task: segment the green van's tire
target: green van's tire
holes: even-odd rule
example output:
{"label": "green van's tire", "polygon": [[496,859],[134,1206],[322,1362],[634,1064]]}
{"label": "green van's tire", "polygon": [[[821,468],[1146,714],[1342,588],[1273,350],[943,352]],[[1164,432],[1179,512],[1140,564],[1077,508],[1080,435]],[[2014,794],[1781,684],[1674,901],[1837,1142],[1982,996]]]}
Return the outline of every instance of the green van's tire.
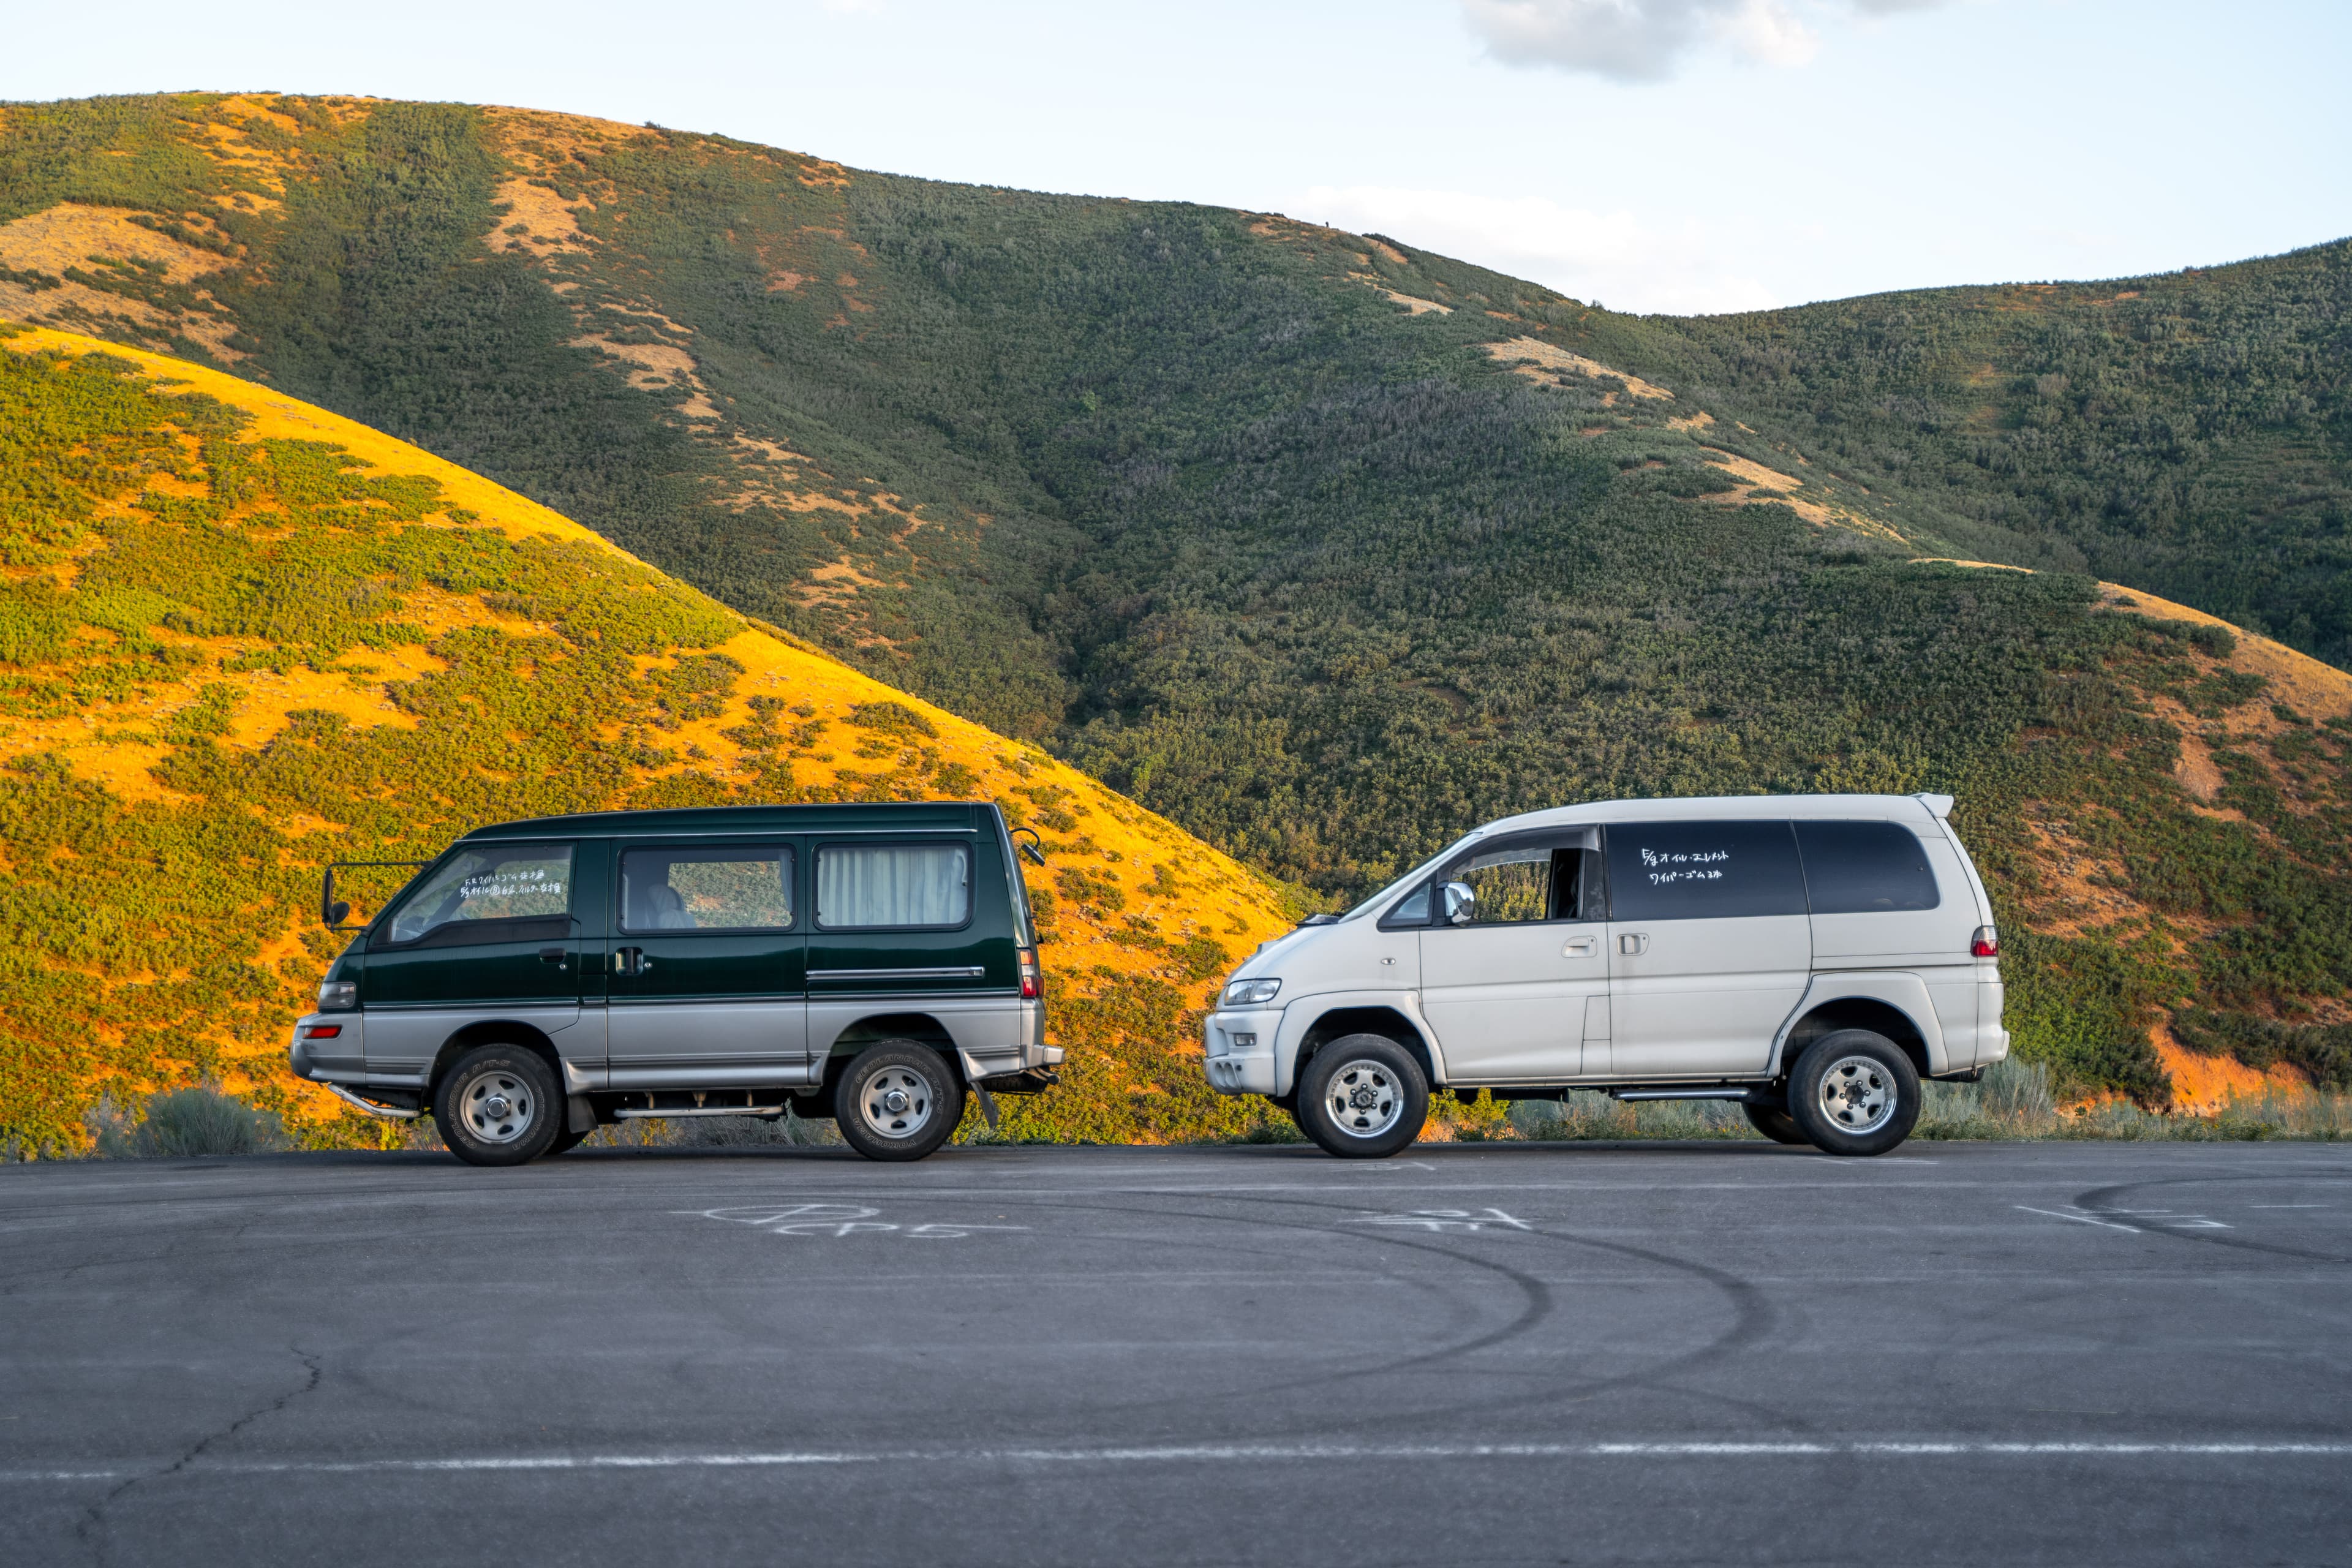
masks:
{"label": "green van's tire", "polygon": [[1886,1037],[1867,1029],[1846,1029],[1829,1034],[1807,1047],[1790,1075],[1788,1096],[1790,1116],[1811,1143],[1829,1154],[1853,1157],[1877,1156],[1897,1146],[1908,1136],[1922,1110],[1923,1094],[1916,1070],[1907,1057]]}
{"label": "green van's tire", "polygon": [[1425,1121],[1430,1099],[1426,1079],[1417,1060],[1400,1045],[1381,1035],[1358,1034],[1329,1042],[1318,1050],[1302,1072],[1296,1098],[1297,1122],[1309,1138],[1328,1152],[1341,1158],[1385,1158],[1413,1143]]}
{"label": "green van's tire", "polygon": [[1805,1145],[1811,1142],[1788,1111],[1780,1107],[1747,1102],[1742,1104],[1747,1118],[1755,1130],[1771,1141],[1785,1145]]}
{"label": "green van's tire", "polygon": [[842,1074],[835,1096],[835,1120],[845,1140],[864,1157],[883,1161],[909,1161],[923,1158],[944,1143],[960,1123],[964,1107],[964,1086],[953,1065],[939,1051],[912,1041],[891,1039],[870,1046],[857,1055]]}
{"label": "green van's tire", "polygon": [[450,1151],[467,1163],[483,1166],[516,1166],[548,1152],[563,1130],[567,1107],[552,1070],[538,1054],[519,1046],[491,1043],[467,1052],[444,1076],[436,1089],[433,1107],[436,1128]]}

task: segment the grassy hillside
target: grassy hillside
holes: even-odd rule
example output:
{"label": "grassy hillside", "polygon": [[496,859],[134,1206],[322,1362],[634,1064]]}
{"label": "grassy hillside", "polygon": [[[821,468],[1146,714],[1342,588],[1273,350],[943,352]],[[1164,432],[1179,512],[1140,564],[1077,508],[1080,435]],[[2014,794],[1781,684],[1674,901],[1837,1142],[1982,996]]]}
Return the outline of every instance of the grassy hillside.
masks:
{"label": "grassy hillside", "polygon": [[881,685],[652,571],[560,515],[402,443],[229,375],[52,331],[0,330],[0,1138],[17,1151],[77,1144],[85,1106],[207,1076],[287,1115],[313,1142],[371,1141],[382,1128],[283,1073],[283,1037],[338,942],[316,922],[317,868],[327,859],[421,858],[481,822],[542,813],[752,801],[993,796],[1045,838],[1051,867],[1032,874],[1057,1039],[1074,1047],[1061,1091],[1006,1104],[1010,1131],[1060,1137],[1146,1138],[1243,1123],[1256,1111],[1210,1097],[1184,1058],[1204,992],[1241,952],[1291,923],[1268,883],[1065,765]]}
{"label": "grassy hillside", "polygon": [[[941,706],[1046,748],[1245,861],[1339,899],[1486,816],[1592,795],[1801,788],[1948,788],[1992,872],[2012,943],[2019,1041],[2078,1084],[2162,1097],[2165,1055],[2195,1047],[2341,1074],[2352,955],[2341,693],[2150,598],[2121,607],[2099,575],[2343,660],[2343,247],[2121,289],[1956,290],[1706,322],[1621,317],[1396,242],[1202,206],[1059,197],[876,175],[718,137],[470,106],[188,94],[0,110],[0,311],[199,357],[404,437],[569,513],[656,565]],[[1936,563],[1941,556],[2039,568],[2032,574]]]}

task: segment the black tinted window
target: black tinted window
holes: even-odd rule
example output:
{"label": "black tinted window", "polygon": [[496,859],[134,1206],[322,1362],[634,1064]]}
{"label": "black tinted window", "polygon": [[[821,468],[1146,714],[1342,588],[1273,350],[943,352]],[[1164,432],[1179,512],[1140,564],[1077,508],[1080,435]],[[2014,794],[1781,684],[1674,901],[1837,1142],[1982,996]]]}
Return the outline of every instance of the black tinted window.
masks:
{"label": "black tinted window", "polygon": [[1612,915],[1618,921],[1806,913],[1807,904],[1794,840],[1787,822],[1730,821],[1619,825],[1608,829]]}
{"label": "black tinted window", "polygon": [[1802,822],[1796,825],[1813,913],[1821,914],[1924,910],[1937,907],[1938,890],[1921,842],[1906,828],[1895,823],[1858,821]]}

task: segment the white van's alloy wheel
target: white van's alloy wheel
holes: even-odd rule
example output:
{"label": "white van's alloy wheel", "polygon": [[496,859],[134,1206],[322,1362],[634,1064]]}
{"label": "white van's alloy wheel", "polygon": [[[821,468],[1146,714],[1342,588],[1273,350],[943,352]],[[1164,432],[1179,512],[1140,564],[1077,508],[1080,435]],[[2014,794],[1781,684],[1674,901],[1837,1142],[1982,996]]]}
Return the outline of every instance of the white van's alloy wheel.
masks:
{"label": "white van's alloy wheel", "polygon": [[1901,1144],[1916,1121],[1924,1100],[1917,1070],[1911,1059],[1887,1037],[1869,1029],[1849,1028],[1835,1031],[1805,1046],[1790,1071],[1787,1092],[1790,1118],[1806,1140],[1827,1154],[1865,1157],[1883,1153]]}
{"label": "white van's alloy wheel", "polygon": [[1307,1136],[1327,1152],[1344,1158],[1384,1158],[1411,1144],[1422,1131],[1427,1114],[1429,1089],[1421,1064],[1402,1045],[1383,1036],[1364,1033],[1329,1041],[1301,1066],[1293,1100],[1296,1119]]}
{"label": "white van's alloy wheel", "polygon": [[868,1128],[878,1137],[903,1141],[919,1136],[930,1120],[933,1110],[933,1090],[921,1076],[904,1067],[887,1064],[866,1074],[856,1093],[857,1105]]}
{"label": "white van's alloy wheel", "polygon": [[1395,1125],[1404,1105],[1400,1085],[1385,1064],[1360,1057],[1342,1063],[1329,1080],[1325,1095],[1331,1123],[1345,1135],[1367,1139],[1379,1137]]}
{"label": "white van's alloy wheel", "polygon": [[1849,1134],[1864,1137],[1885,1127],[1896,1111],[1897,1089],[1892,1075],[1880,1061],[1867,1055],[1846,1055],[1831,1063],[1818,1082],[1822,1116]]}

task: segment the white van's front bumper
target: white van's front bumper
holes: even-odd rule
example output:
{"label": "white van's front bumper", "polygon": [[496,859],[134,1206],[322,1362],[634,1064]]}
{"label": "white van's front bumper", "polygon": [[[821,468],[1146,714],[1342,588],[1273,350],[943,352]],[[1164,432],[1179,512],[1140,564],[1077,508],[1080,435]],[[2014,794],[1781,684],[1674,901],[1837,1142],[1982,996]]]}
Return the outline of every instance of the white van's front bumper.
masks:
{"label": "white van's front bumper", "polygon": [[1210,1087],[1221,1093],[1273,1095],[1276,1091],[1275,1042],[1283,1016],[1279,1009],[1220,1011],[1211,1016],[1204,1029],[1205,1071]]}

